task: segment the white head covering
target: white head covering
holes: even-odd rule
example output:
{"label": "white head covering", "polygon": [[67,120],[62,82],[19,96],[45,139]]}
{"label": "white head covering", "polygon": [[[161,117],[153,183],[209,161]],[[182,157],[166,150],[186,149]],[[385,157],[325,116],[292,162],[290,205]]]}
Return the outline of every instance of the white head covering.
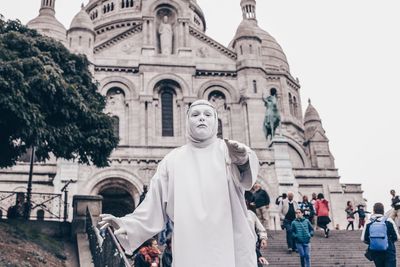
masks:
{"label": "white head covering", "polygon": [[[218,120],[217,112],[213,105],[208,101],[206,100],[202,100],[202,99],[194,102],[190,107],[187,113],[186,122],[186,136],[189,143],[196,147],[205,147],[217,140]],[[214,113],[214,120],[212,126],[211,124],[212,130],[210,136],[204,140],[205,139],[200,139],[192,129],[189,118],[192,108],[199,105],[203,105],[211,107]]]}

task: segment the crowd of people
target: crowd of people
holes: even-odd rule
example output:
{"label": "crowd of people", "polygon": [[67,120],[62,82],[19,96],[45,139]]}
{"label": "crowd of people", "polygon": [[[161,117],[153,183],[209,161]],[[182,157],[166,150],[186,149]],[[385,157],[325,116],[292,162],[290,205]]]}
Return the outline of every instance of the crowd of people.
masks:
{"label": "crowd of people", "polygon": [[[329,230],[328,225],[331,221],[329,217],[329,203],[322,193],[313,193],[310,201],[307,196],[303,196],[300,202],[295,201],[293,192],[281,194],[275,201],[280,215],[282,230],[286,230],[286,239],[289,253],[297,252],[299,256],[301,267],[311,267],[310,242],[317,228],[322,229],[324,236],[329,238]],[[361,238],[368,246],[365,256],[375,263],[376,267],[396,267],[396,253],[394,243],[399,237],[399,223],[400,197],[391,189],[392,200],[392,210],[385,214],[383,204],[377,202],[373,208],[373,213],[365,210],[364,204],[358,204],[355,209],[353,202],[348,201],[345,210],[348,223],[346,230],[354,230],[354,223],[358,215],[358,230],[363,230]],[[270,197],[260,184],[256,183],[251,190],[245,192],[245,199],[248,212],[248,222],[254,230],[257,236],[257,242],[255,248],[258,266],[264,266],[269,264],[267,258],[261,254],[261,250],[267,247],[269,220]],[[132,256],[136,267],[171,267],[173,259],[171,245],[172,225],[169,220],[161,233],[145,242]],[[374,243],[377,237],[375,224],[381,227],[380,239],[384,239],[386,243],[381,248]],[[163,253],[158,247],[159,243],[164,246]],[[366,220],[367,214],[371,214],[370,220]]]}

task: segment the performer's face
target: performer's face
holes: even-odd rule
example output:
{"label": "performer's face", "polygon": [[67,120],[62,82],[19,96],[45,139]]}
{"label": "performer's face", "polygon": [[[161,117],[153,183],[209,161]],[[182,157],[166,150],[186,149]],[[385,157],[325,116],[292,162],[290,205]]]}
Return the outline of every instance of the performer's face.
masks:
{"label": "performer's face", "polygon": [[213,108],[209,106],[205,105],[198,105],[190,109],[189,115],[189,124],[190,130],[196,139],[201,140],[206,140],[212,137],[215,124],[215,116]]}

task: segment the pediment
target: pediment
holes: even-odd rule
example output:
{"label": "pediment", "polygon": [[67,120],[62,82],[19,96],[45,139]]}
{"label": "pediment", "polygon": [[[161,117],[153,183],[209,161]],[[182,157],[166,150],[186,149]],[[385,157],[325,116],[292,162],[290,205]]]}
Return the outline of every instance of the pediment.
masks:
{"label": "pediment", "polygon": [[237,54],[233,51],[214,40],[203,33],[190,26],[189,31],[191,39],[191,47],[195,53],[193,55],[199,59],[216,59],[214,58],[222,59],[226,59],[230,62],[236,62],[237,58]]}
{"label": "pediment", "polygon": [[[132,41],[135,39],[140,39],[140,37],[138,37],[142,31],[142,24],[138,24],[125,31],[121,33],[117,34],[109,39],[99,44],[94,48],[94,52],[95,54],[99,54],[103,52],[105,50],[107,50],[112,47],[119,46],[124,42],[126,46],[127,44],[126,40],[127,41]],[[126,50],[128,53],[132,50],[127,47]]]}
{"label": "pediment", "polygon": [[95,55],[97,57],[107,57],[129,59],[138,59],[141,53],[142,41],[142,33],[137,33],[137,34],[129,36],[129,38],[121,39],[105,48],[98,51]]}

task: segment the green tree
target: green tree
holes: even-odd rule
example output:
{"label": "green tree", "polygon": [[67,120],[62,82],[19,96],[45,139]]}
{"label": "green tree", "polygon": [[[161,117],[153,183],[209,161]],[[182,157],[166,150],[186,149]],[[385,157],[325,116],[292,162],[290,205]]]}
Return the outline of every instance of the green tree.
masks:
{"label": "green tree", "polygon": [[99,167],[108,166],[108,158],[112,151],[118,145],[118,139],[113,132],[112,118],[103,113],[105,105],[105,97],[98,93],[97,87],[89,70],[89,63],[85,56],[72,54],[60,43],[24,26],[18,21],[10,20],[6,21],[0,15],[0,167],[6,167],[15,165],[18,158],[30,147],[34,146],[36,150],[36,156],[40,161],[48,159],[50,153],[65,159],[75,159],[84,164],[93,164]]}

